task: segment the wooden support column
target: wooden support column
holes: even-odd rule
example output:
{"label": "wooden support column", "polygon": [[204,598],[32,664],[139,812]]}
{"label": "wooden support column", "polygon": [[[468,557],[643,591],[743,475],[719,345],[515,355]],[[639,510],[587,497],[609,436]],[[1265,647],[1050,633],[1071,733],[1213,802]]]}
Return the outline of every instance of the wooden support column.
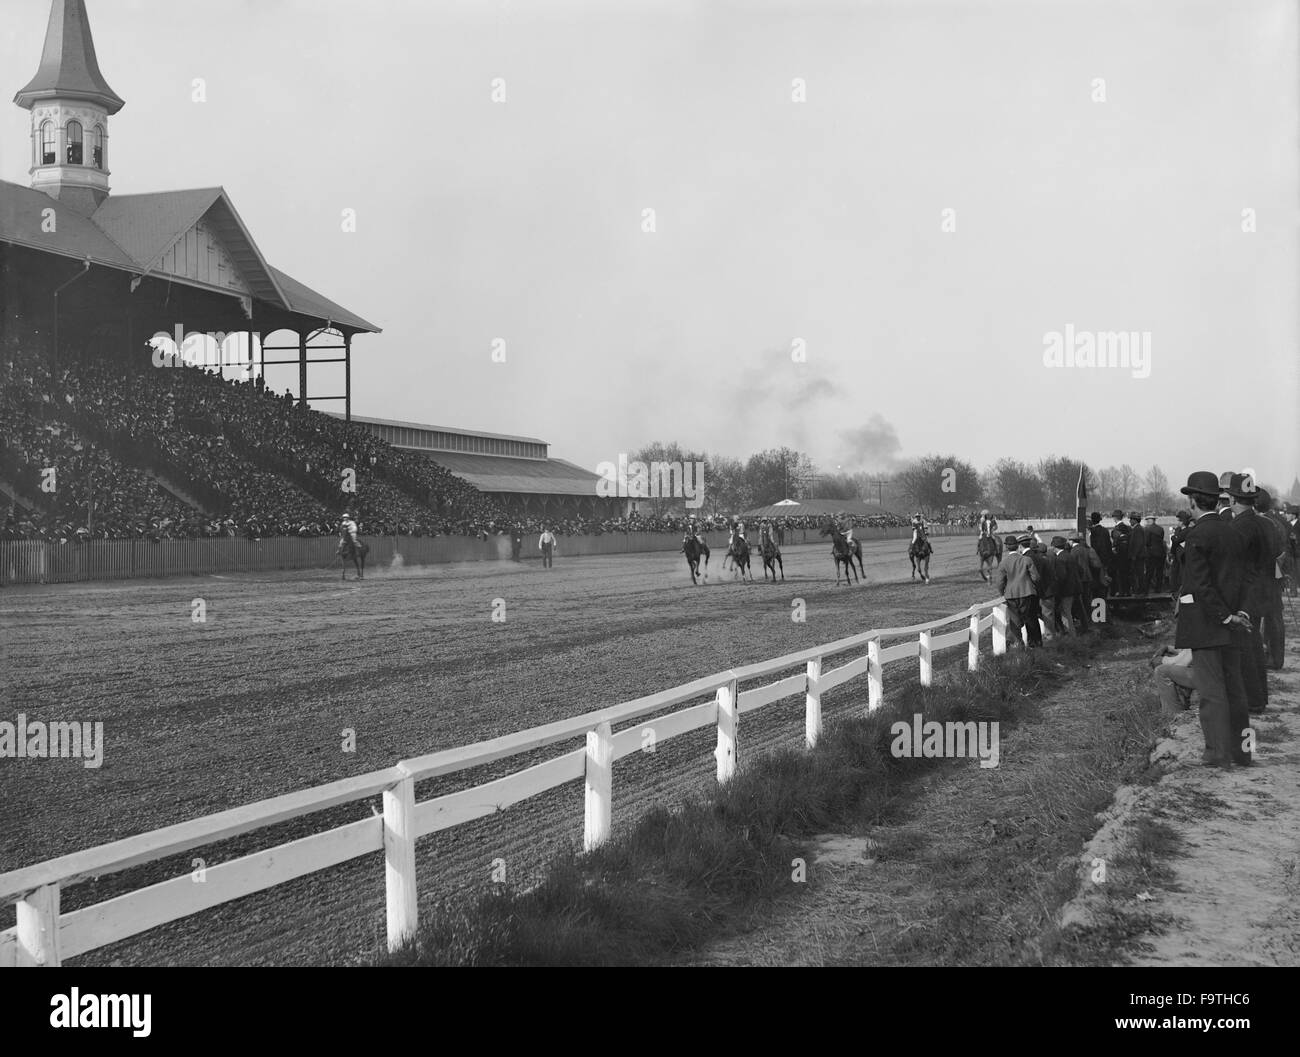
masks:
{"label": "wooden support column", "polygon": [[307,403],[307,331],[299,330],[299,405],[305,407]]}
{"label": "wooden support column", "polygon": [[351,334],[345,332],[344,339],[345,363],[345,421],[351,423],[351,366],[350,362]]}

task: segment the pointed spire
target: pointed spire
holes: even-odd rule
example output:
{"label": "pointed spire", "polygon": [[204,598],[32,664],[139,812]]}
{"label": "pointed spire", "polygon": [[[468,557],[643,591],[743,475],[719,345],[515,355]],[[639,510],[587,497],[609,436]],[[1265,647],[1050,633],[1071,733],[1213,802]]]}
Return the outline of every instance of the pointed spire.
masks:
{"label": "pointed spire", "polygon": [[116,114],[124,105],[124,101],[109,87],[99,69],[85,6],[84,0],[53,0],[44,47],[39,68],[35,76],[13,99],[16,104],[29,110],[41,99],[56,98],[85,100],[104,107],[109,115]]}

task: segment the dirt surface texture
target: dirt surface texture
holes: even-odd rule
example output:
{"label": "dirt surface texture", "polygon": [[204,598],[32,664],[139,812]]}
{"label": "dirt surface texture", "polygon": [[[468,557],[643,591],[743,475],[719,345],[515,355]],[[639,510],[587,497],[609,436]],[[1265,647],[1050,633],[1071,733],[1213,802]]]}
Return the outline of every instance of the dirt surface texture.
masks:
{"label": "dirt surface texture", "polygon": [[[361,582],[325,572],[212,576],[149,582],[6,588],[0,595],[0,719],[104,722],[104,764],[92,769],[73,759],[0,759],[0,872],[241,805],[391,766],[400,759],[468,744],[596,710],[708,675],[879,627],[903,626],[951,614],[997,594],[978,577],[973,538],[939,539],[928,585],[911,581],[904,540],[868,542],[864,585],[835,586],[829,541],[785,549],[785,583],[736,583],[713,553],[708,583],[692,586],[683,556],[670,554],[559,558],[551,569],[505,561],[370,570]],[[362,962],[385,943],[383,856],[369,855],[85,954],[79,964],[318,964]],[[510,882],[528,878],[552,853],[581,841],[584,791],[578,780],[497,814],[420,840],[416,853],[421,905],[465,891],[506,869]],[[65,889],[63,912],[370,815],[380,804],[375,797]],[[620,761],[614,776],[614,826],[714,781],[716,735],[704,729]],[[744,717],[740,754],[803,743],[803,698],[797,696]],[[418,786],[418,799],[480,783],[585,744],[581,738],[533,758],[518,757]],[[865,676],[824,695],[826,718],[866,705]],[[965,663],[964,648],[936,654],[936,669]],[[915,671],[915,660],[885,667],[886,694],[892,670]],[[0,907],[0,929],[14,924],[13,905]]]}
{"label": "dirt surface texture", "polygon": [[[1194,708],[1176,718],[1150,757],[1160,776],[1158,782],[1121,788],[1100,830],[1085,850],[1081,891],[1063,915],[1066,923],[1089,928],[1101,914],[1152,920],[1156,927],[1140,930],[1128,960],[1139,965],[1216,966],[1294,966],[1300,964],[1300,706],[1300,656],[1294,623],[1290,626],[1284,670],[1269,672],[1270,704],[1264,714],[1250,717],[1256,740],[1253,765],[1224,770],[1201,764],[1204,741]],[[1091,879],[1098,860],[1116,861],[1142,842],[1143,830],[1157,824],[1170,851],[1136,896],[1119,899]]]}

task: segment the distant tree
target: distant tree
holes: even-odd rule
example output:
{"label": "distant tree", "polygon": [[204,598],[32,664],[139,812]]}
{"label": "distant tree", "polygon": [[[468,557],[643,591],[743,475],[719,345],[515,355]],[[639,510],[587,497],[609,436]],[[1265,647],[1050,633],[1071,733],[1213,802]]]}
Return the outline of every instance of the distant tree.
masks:
{"label": "distant tree", "polygon": [[817,499],[858,500],[862,497],[862,493],[853,475],[841,474],[824,475],[817,483],[815,490]]}
{"label": "distant tree", "polygon": [[1109,466],[1097,471],[1094,502],[1090,504],[1094,509],[1109,511],[1115,508],[1119,498],[1116,493],[1119,476],[1119,470],[1115,467]]}
{"label": "distant tree", "polygon": [[[677,442],[667,442],[653,441],[629,455],[629,462],[641,461],[649,466],[655,463],[677,464],[683,467],[704,459],[704,453],[684,448]],[[662,495],[637,500],[638,508],[645,507],[654,517],[662,517],[672,512],[679,512],[685,510],[684,497]],[[692,488],[700,487],[692,469]],[[662,492],[662,486],[654,490]],[[677,486],[683,482],[676,481]]]}
{"label": "distant tree", "polygon": [[738,459],[721,455],[705,456],[705,482],[703,511],[710,516],[727,515],[744,509],[752,504],[752,497],[747,489],[744,464]]}
{"label": "distant tree", "polygon": [[1044,485],[1032,468],[1015,460],[1004,459],[995,464],[994,471],[997,492],[1004,513],[1014,517],[1038,516],[1045,512],[1046,502]]}
{"label": "distant tree", "polygon": [[809,457],[805,454],[786,447],[761,452],[749,457],[745,465],[745,480],[749,493],[754,501],[751,505],[767,505],[788,498],[792,499],[809,498],[815,470]]}
{"label": "distant tree", "polygon": [[952,455],[928,455],[906,465],[894,476],[902,494],[917,508],[926,513],[942,512],[948,507],[969,507],[978,503],[982,494],[979,474],[973,465]]}
{"label": "distant tree", "polygon": [[1135,498],[1139,485],[1139,479],[1137,473],[1126,463],[1118,468],[1115,485],[1117,493],[1116,497],[1119,506],[1127,510],[1132,505],[1130,501],[1131,496]]}
{"label": "distant tree", "polygon": [[1037,475],[1042,482],[1046,497],[1047,508],[1044,512],[1057,517],[1066,517],[1074,514],[1077,507],[1077,489],[1080,466],[1080,460],[1063,457],[1049,456],[1038,463]]}
{"label": "distant tree", "polygon": [[1149,511],[1160,514],[1171,508],[1173,501],[1170,495],[1170,489],[1168,479],[1164,472],[1159,466],[1153,465],[1145,475],[1142,482],[1144,489],[1140,500],[1145,511]]}

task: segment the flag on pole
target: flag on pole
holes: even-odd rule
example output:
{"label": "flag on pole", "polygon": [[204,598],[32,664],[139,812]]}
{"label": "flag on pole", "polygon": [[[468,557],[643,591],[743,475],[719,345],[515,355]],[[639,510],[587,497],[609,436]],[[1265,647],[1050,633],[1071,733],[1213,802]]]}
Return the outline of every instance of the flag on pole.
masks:
{"label": "flag on pole", "polygon": [[1086,542],[1088,538],[1087,521],[1087,497],[1085,464],[1081,463],[1076,492],[1077,499],[1076,518],[1076,529],[1083,537]]}

